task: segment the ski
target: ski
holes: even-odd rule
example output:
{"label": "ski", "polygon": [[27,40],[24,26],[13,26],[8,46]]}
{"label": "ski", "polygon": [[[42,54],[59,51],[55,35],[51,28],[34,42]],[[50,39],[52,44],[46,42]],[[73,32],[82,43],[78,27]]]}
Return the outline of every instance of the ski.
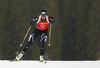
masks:
{"label": "ski", "polygon": [[[24,60],[20,60],[12,59],[13,60],[9,60],[9,62],[19,62]],[[45,63],[46,65],[47,61],[41,61],[43,62],[39,61],[41,63]],[[36,59],[36,61],[37,61],[37,60]]]}
{"label": "ski", "polygon": [[41,61],[43,62],[39,61],[41,63],[47,63],[47,61]]}
{"label": "ski", "polygon": [[12,62],[16,61],[16,62],[21,60],[12,59],[8,61]]}

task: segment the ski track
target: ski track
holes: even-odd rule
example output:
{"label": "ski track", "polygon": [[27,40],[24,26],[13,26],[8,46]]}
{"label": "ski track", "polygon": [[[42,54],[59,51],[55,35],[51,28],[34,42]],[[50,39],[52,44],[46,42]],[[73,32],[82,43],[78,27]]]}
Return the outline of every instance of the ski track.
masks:
{"label": "ski track", "polygon": [[31,60],[27,60],[19,61],[14,61],[12,62],[8,60],[0,60],[0,68],[100,68],[100,61],[47,61],[47,63],[37,61],[33,60],[35,61]]}

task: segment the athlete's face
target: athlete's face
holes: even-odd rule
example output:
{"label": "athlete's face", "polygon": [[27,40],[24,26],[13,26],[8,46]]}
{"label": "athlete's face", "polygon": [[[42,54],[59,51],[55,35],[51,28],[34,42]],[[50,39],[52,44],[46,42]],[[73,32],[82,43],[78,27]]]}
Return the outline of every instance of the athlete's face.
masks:
{"label": "athlete's face", "polygon": [[45,20],[46,18],[46,16],[41,16],[42,20]]}

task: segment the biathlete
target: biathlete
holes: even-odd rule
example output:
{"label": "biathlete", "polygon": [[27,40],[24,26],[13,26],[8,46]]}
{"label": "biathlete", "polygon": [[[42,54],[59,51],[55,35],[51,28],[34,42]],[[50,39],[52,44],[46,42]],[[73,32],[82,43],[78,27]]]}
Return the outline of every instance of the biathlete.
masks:
{"label": "biathlete", "polygon": [[39,13],[41,14],[37,17],[32,18],[31,23],[30,21],[30,26],[32,26],[33,22],[36,22],[35,28],[32,33],[31,33],[27,43],[20,53],[18,54],[20,55],[16,56],[15,60],[17,61],[21,59],[24,54],[28,49],[30,46],[35,40],[39,35],[40,37],[40,62],[43,62],[44,60],[45,47],[45,43],[47,39],[47,36],[48,26],[51,22],[53,25],[54,21],[54,18],[49,16],[47,16],[47,14],[46,10],[43,10]]}

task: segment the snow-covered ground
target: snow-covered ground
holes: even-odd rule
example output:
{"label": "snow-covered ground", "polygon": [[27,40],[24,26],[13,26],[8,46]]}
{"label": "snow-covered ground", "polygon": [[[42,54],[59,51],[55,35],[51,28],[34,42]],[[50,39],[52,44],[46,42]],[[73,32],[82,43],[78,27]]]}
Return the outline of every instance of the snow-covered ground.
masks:
{"label": "snow-covered ground", "polygon": [[28,61],[27,60],[21,61],[17,61],[11,62],[7,60],[0,60],[0,68],[100,68],[100,61],[47,61],[47,63],[45,63],[37,61],[32,61],[34,60]]}

